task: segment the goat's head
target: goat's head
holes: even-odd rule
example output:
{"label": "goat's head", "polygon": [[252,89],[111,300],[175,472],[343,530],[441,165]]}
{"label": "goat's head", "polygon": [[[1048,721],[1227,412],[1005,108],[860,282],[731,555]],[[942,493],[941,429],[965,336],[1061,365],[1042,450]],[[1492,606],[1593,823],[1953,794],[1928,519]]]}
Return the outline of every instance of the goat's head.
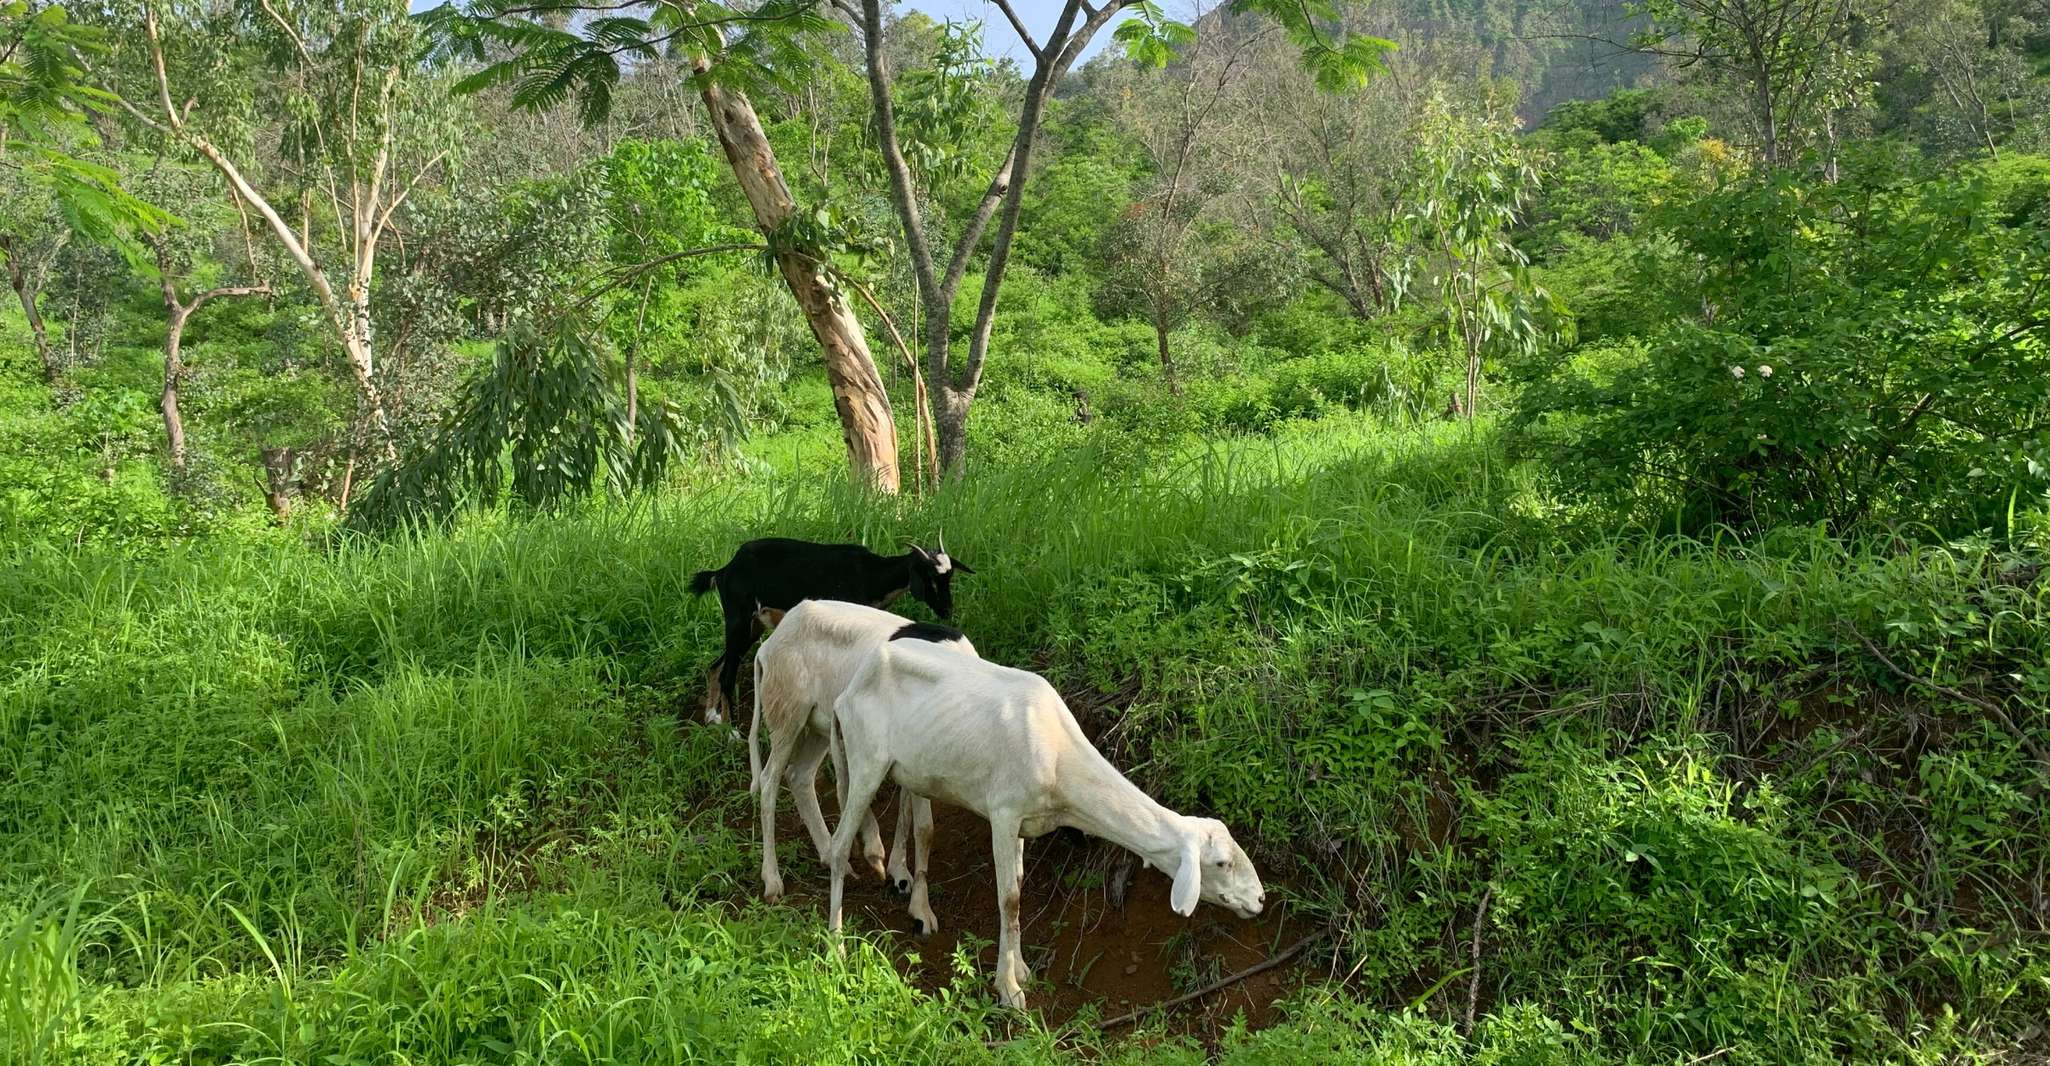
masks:
{"label": "goat's head", "polygon": [[1264,906],[1264,888],[1251,860],[1235,841],[1227,827],[1216,819],[1188,817],[1171,893],[1171,907],[1177,913],[1186,917],[1193,912],[1199,899],[1227,908],[1245,919],[1256,916]]}
{"label": "goat's head", "polygon": [[955,573],[974,573],[973,568],[946,553],[942,539],[940,550],[930,552],[915,544],[911,546],[911,579],[909,589],[912,596],[924,602],[942,619],[949,618],[952,610],[951,581]]}

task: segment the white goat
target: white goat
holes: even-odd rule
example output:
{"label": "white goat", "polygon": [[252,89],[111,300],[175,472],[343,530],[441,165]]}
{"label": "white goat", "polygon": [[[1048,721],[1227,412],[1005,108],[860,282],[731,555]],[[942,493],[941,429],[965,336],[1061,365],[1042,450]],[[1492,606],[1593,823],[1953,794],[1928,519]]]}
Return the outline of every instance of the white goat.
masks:
{"label": "white goat", "polygon": [[[1117,843],[1173,877],[1171,908],[1186,917],[1202,898],[1250,919],[1264,906],[1264,889],[1252,863],[1220,821],[1180,815],[1151,800],[1092,746],[1053,687],[1038,676],[917,642],[897,641],[879,645],[844,690],[835,715],[848,769],[844,810],[862,810],[887,776],[902,789],[975,811],[990,821],[1000,923],[996,984],[1002,1003],[1022,1009],[1028,973],[1019,946],[1023,841],[1066,825]],[[829,928],[837,935],[841,927],[843,882],[858,821],[843,817],[832,838]]]}
{"label": "white goat", "polygon": [[[885,876],[880,830],[865,798],[859,808],[847,806],[845,764],[833,740],[833,704],[873,650],[896,639],[941,649],[944,655],[974,659],[976,651],[966,637],[949,627],[911,622],[900,616],[865,606],[831,600],[805,600],[786,612],[758,609],[758,615],[774,629],[756,656],[755,715],[749,733],[751,791],[760,791],[764,899],[774,903],[785,891],[776,860],[775,827],[779,782],[788,781],[798,810],[823,861],[827,856],[828,835],[816,796],[816,775],[824,755],[833,754],[842,812],[859,811],[867,856],[879,878]],[[902,791],[893,846],[888,855],[889,878],[899,890],[910,892],[910,910],[922,935],[937,931],[938,921],[928,902],[926,878],[932,829],[931,801]],[[915,827],[915,862],[911,871],[905,869],[906,832]],[[766,722],[771,750],[765,766],[756,739]]]}

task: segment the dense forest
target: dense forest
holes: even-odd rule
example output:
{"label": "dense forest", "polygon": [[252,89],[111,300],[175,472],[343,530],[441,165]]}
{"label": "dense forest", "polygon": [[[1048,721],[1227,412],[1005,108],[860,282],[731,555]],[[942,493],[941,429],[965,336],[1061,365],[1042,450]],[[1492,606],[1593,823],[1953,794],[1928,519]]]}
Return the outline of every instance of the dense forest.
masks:
{"label": "dense forest", "polygon": [[[0,314],[0,1059],[10,1063],[1191,1062],[1607,1063],[2038,1062],[2050,1056],[2050,55],[2046,0],[990,0],[971,21],[865,0],[458,0],[428,8],[365,0],[17,1],[0,8],[0,251],[15,298]],[[826,869],[793,819],[780,830],[788,896],[764,902],[746,752],[701,711],[723,621],[692,581],[757,536],[944,548],[957,559],[951,616],[985,659],[1044,675],[1099,751],[1161,804],[1225,822],[1267,885],[1261,917],[1169,911],[1169,881],[1112,844],[1050,834],[1024,851],[1029,1012],[996,1004],[987,827],[943,809],[933,844],[938,934],[915,936],[900,901],[856,865],[844,958],[825,932]]]}

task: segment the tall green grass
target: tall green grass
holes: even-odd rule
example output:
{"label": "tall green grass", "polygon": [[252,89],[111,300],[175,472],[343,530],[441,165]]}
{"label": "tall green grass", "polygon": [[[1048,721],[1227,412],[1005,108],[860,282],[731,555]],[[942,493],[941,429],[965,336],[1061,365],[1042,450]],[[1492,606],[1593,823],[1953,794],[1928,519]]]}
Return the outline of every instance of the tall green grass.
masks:
{"label": "tall green grass", "polygon": [[2007,1050],[2050,1010],[2041,873],[2050,836],[2041,765],[1979,701],[1995,701],[2034,743],[2050,742],[2050,614],[2025,558],[1788,534],[1746,543],[1626,539],[1562,532],[1534,486],[1471,427],[1314,423],[1260,438],[1160,453],[1116,432],[1019,452],[930,498],[866,499],[835,477],[761,477],[546,517],[473,516],[456,529],[383,542],[195,541],[137,555],[26,548],[0,577],[0,998],[8,1061],[781,1061],[822,1043],[847,1060],[1038,1059],[1068,1051],[1173,1061],[1194,1049],[1015,1029],[988,1016],[979,972],[947,998],[913,992],[873,953],[823,965],[812,915],[732,905],[755,887],[738,750],[724,734],[685,726],[718,638],[717,609],[687,594],[688,577],[761,532],[891,546],[937,536],[978,571],[956,584],[957,617],[989,657],[1046,670],[1125,767],[1170,803],[1227,818],[1303,907],[1341,923],[1343,989],[1311,991],[1278,1030],[1222,1037],[1225,1059],[1335,1061],[1927,1061]]}

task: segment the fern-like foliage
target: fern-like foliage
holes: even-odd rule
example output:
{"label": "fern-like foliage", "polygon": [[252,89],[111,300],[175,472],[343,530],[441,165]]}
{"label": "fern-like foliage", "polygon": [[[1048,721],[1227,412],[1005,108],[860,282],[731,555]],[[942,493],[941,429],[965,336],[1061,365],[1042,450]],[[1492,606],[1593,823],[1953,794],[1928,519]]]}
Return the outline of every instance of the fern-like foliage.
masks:
{"label": "fern-like foliage", "polygon": [[476,71],[456,83],[459,92],[474,92],[490,86],[511,85],[514,105],[534,109],[554,108],[573,101],[585,121],[601,121],[608,113],[614,90],[634,65],[677,56],[704,57],[709,64],[706,76],[734,88],[793,87],[810,68],[805,39],[840,27],[818,13],[820,0],[768,0],[749,9],[703,0],[658,0],[635,14],[622,14],[619,5],[585,0],[452,0],[416,16],[426,31],[434,57],[479,65]]}
{"label": "fern-like foliage", "polygon": [[28,184],[46,191],[69,226],[91,239],[109,239],[139,229],[156,231],[171,221],[170,217],[122,189],[115,171],[80,158],[80,153],[98,144],[89,119],[107,108],[114,98],[86,82],[85,59],[108,51],[104,29],[71,20],[64,6],[40,6],[21,0],[0,4],[0,126],[5,129],[7,150],[0,162]]}
{"label": "fern-like foliage", "polygon": [[[1302,64],[1323,92],[1338,93],[1358,89],[1374,76],[1386,72],[1386,55],[1399,47],[1394,41],[1343,30],[1337,5],[1331,0],[1233,0],[1228,9],[1234,15],[1257,14],[1277,24],[1300,50]],[[1112,36],[1136,62],[1162,68],[1197,41],[1194,27],[1169,18],[1155,0],[1140,0],[1125,7],[1132,16],[1118,26]]]}

